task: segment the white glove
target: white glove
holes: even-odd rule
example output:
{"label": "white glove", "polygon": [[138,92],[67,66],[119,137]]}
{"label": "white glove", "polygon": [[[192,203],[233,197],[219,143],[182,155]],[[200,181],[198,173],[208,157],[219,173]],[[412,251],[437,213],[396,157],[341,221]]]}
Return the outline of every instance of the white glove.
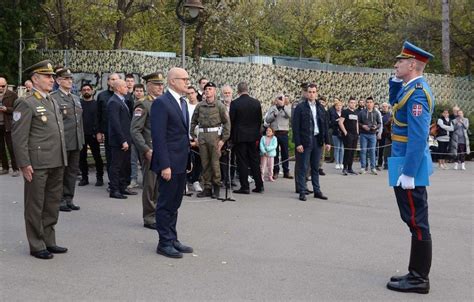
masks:
{"label": "white glove", "polygon": [[414,181],[414,177],[410,177],[403,174],[401,174],[397,182],[397,186],[401,186],[403,190],[404,189],[414,189],[415,187]]}

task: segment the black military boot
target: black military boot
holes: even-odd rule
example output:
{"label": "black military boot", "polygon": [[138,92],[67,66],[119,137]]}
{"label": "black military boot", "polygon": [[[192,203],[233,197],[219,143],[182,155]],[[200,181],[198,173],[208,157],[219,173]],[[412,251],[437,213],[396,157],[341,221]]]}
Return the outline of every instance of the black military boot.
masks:
{"label": "black military boot", "polygon": [[402,276],[393,276],[387,284],[387,288],[391,290],[403,292],[411,292],[423,294],[427,294],[430,289],[429,279],[428,276],[430,271],[432,256],[432,244],[431,240],[417,240],[412,238],[411,250],[409,268],[408,266],[409,274]]}
{"label": "black military boot", "polygon": [[196,196],[199,198],[207,197],[211,197],[212,195],[211,189],[207,188],[206,188],[201,192],[199,192]]}
{"label": "black military boot", "polygon": [[104,185],[103,178],[101,177],[97,177],[96,183],[95,186],[102,186]]}
{"label": "black military boot", "polygon": [[59,210],[62,211],[67,212],[71,212],[72,210],[73,209],[69,208],[65,200],[62,200],[60,204]]}
{"label": "black military boot", "polygon": [[220,186],[218,185],[213,185],[213,189],[212,193],[211,198],[215,199],[219,199],[220,197]]}
{"label": "black military boot", "polygon": [[78,186],[84,186],[89,184],[88,178],[86,177],[82,177],[81,181],[78,183]]}

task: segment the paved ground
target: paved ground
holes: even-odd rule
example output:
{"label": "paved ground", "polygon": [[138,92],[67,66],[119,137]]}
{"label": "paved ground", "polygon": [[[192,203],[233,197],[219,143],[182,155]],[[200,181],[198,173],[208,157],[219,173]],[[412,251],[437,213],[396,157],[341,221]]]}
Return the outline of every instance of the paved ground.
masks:
{"label": "paved ground", "polygon": [[265,301],[415,301],[473,301],[473,197],[474,163],[469,163],[467,171],[436,171],[429,189],[430,211],[434,251],[431,278],[432,291],[429,295],[403,294],[386,290],[385,285],[390,275],[406,272],[410,239],[408,230],[400,220],[392,190],[387,187],[386,174],[342,177],[327,163],[328,175],[321,178],[323,192],[330,197],[327,202],[311,198],[306,202],[297,201],[291,180],[278,179],[275,183],[265,183],[265,193],[238,197],[238,202],[199,201],[193,197],[186,199],[181,208],[178,229],[181,241],[194,247],[196,253],[175,261],[156,254],[157,233],[142,227],[140,202],[138,197],[123,201],[108,199],[104,188],[78,187],[76,201],[82,208],[79,212],[61,213],[57,229],[58,244],[68,247],[70,251],[47,262],[30,257],[24,229],[22,179],[0,175],[0,251],[0,301],[105,301],[233,301],[242,300]]}

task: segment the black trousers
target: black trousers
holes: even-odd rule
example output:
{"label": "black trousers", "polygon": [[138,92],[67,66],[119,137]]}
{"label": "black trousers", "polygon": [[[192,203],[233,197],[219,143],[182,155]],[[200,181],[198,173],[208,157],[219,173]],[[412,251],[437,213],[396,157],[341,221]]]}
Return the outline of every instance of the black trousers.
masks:
{"label": "black trousers", "polygon": [[199,179],[201,175],[202,169],[201,160],[199,154],[199,149],[197,148],[191,148],[190,152],[190,156],[192,164],[192,168],[191,172],[187,173],[187,178],[190,183],[195,183],[193,182],[199,181]]}
{"label": "black trousers", "polygon": [[409,228],[413,238],[420,240],[431,240],[430,229],[428,219],[428,207],[426,187],[415,187],[415,189],[407,190],[403,189],[400,187],[394,187],[395,194],[400,213],[401,219],[406,223]]}
{"label": "black trousers", "polygon": [[178,240],[176,227],[178,215],[178,210],[181,204],[186,183],[186,173],[182,173],[178,174],[173,174],[168,182],[159,176],[159,195],[157,202],[155,215],[157,231],[159,235],[159,244],[163,246],[171,246],[173,242]]}
{"label": "black trousers", "polygon": [[83,147],[80,152],[80,157],[79,164],[81,172],[82,179],[88,179],[88,172],[87,155],[88,145],[91,150],[94,159],[96,171],[96,175],[97,179],[102,179],[104,171],[103,170],[103,161],[100,152],[100,145],[94,135],[85,135],[85,143]]}
{"label": "black trousers", "polygon": [[355,134],[348,133],[347,135],[343,137],[344,151],[344,156],[343,161],[344,169],[346,169],[351,170],[353,162],[355,150],[357,148],[358,136],[359,135]]}
{"label": "black trousers", "polygon": [[[104,146],[105,150],[106,166],[107,171],[108,175],[110,174],[111,158],[111,148],[108,143],[108,136],[109,135],[105,134]],[[110,175],[109,178],[110,180]]]}
{"label": "black trousers", "polygon": [[4,125],[0,125],[0,155],[2,163],[2,166],[3,170],[9,170],[9,165],[6,150],[7,147],[10,155],[12,169],[15,171],[19,170],[18,169],[15,158],[13,150],[12,142],[11,133],[10,131],[6,132],[5,130],[5,126]]}
{"label": "black trousers", "polygon": [[110,147],[111,155],[111,160],[109,174],[110,188],[110,192],[121,192],[125,191],[130,181],[131,167],[131,153],[130,149],[124,151],[119,147]]}
{"label": "black trousers", "polygon": [[257,189],[263,188],[263,183],[259,164],[260,158],[257,147],[255,142],[242,142],[236,144],[235,149],[237,164],[237,169],[239,173],[239,180],[241,185],[241,189],[249,190],[248,175],[250,166],[251,174],[254,179],[255,183]]}

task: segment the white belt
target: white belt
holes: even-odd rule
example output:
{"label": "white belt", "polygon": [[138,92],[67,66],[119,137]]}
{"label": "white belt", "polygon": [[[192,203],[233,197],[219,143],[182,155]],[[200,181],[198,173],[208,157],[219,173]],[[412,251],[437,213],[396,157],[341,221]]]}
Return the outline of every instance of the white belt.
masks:
{"label": "white belt", "polygon": [[214,127],[210,128],[199,128],[199,132],[202,133],[214,132],[218,132],[220,129],[220,127]]}

